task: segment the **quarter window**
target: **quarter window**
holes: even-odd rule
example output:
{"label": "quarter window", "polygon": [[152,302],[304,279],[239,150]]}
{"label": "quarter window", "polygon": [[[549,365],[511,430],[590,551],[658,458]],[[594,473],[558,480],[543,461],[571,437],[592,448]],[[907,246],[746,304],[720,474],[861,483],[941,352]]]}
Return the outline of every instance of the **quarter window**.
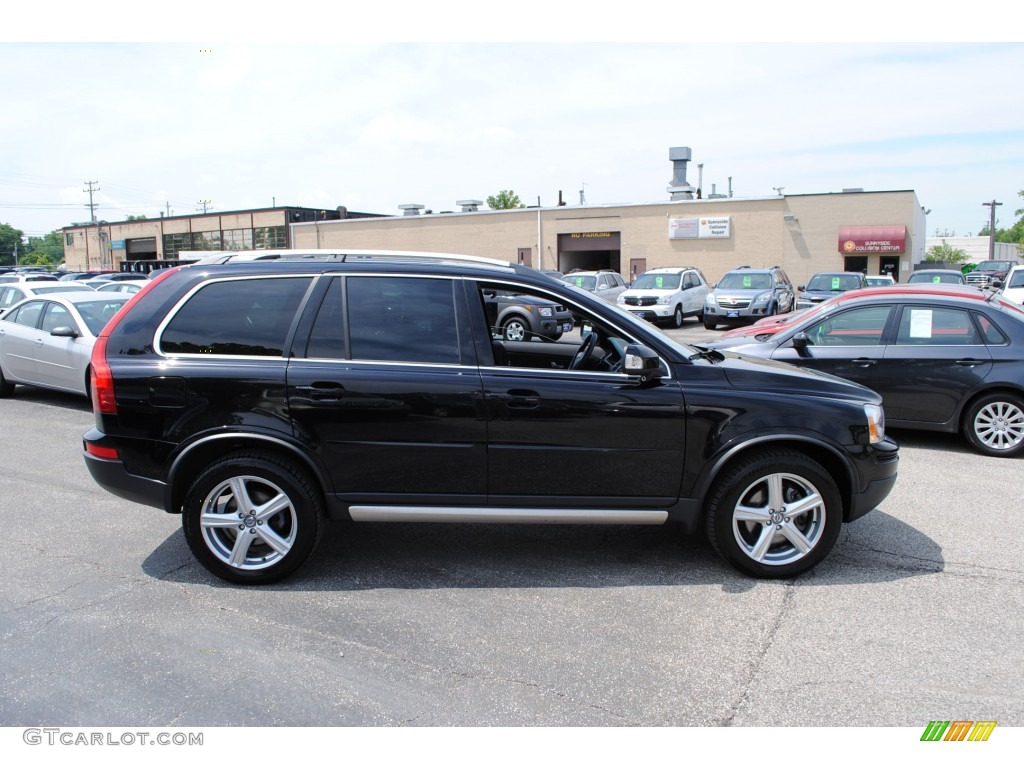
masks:
{"label": "quarter window", "polygon": [[160,338],[160,348],[163,353],[253,356],[283,356],[287,335],[297,309],[310,284],[309,277],[282,277],[214,282],[200,288],[174,316]]}
{"label": "quarter window", "polygon": [[32,301],[21,306],[10,315],[3,318],[18,324],[36,328],[45,302],[43,301]]}

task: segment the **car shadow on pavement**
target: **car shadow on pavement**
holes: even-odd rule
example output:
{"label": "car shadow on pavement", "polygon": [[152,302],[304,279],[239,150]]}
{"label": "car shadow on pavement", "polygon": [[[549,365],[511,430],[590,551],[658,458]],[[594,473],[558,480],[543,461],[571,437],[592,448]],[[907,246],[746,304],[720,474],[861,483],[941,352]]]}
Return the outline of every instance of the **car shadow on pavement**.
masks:
{"label": "car shadow on pavement", "polygon": [[12,401],[24,401],[36,404],[52,406],[85,412],[92,412],[91,400],[82,395],[30,386],[19,385],[8,399]]}
{"label": "car shadow on pavement", "polygon": [[[354,523],[329,521],[318,549],[297,573],[276,584],[243,588],[212,576],[194,560],[179,529],[166,539],[142,564],[143,571],[155,579],[230,588],[293,591],[353,591],[383,589],[449,589],[598,588],[640,586],[678,586],[720,584],[724,592],[743,592],[765,583],[742,575],[716,555],[702,534],[686,537],[677,526],[535,526],[442,524]],[[791,582],[797,586],[891,582],[944,570],[941,548],[928,537],[890,514],[878,510],[844,528],[835,547],[823,564]]]}

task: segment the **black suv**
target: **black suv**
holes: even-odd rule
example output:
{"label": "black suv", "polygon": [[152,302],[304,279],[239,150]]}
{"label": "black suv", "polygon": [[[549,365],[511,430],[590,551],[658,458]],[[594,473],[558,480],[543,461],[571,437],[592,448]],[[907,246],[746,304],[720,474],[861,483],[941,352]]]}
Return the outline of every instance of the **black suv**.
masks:
{"label": "black suv", "polygon": [[[95,344],[91,365],[95,427],[84,436],[84,459],[96,482],[116,495],[181,515],[185,538],[197,559],[215,575],[240,583],[269,583],[297,569],[315,548],[325,517],[361,521],[659,524],[675,520],[687,533],[703,527],[719,554],[742,571],[758,577],[789,577],[815,566],[834,545],[842,523],[864,515],[884,499],[896,481],[898,447],[885,437],[881,399],[868,388],[817,373],[677,343],[643,321],[526,267],[474,257],[333,253],[325,256],[170,269],[149,282],[106,327]],[[507,340],[493,325],[488,299],[504,292],[566,306],[584,325],[560,339]]]}

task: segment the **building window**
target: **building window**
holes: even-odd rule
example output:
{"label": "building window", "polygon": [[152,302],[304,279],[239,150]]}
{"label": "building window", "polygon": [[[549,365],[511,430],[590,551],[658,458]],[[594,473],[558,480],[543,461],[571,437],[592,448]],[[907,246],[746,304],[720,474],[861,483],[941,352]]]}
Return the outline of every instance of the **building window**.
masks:
{"label": "building window", "polygon": [[283,225],[282,226],[270,227],[254,228],[253,232],[254,236],[253,240],[255,249],[282,249],[287,247],[286,242],[286,229]]}
{"label": "building window", "polygon": [[73,233],[68,232],[70,233],[66,233],[66,246],[74,246],[74,237]]}
{"label": "building window", "polygon": [[196,232],[192,234],[192,250],[207,251],[218,251],[222,250],[221,239],[221,231],[212,231],[210,232]]}
{"label": "building window", "polygon": [[192,238],[191,233],[182,233],[180,234],[167,234],[163,235],[163,254],[165,259],[178,259],[180,251],[188,251],[192,250]]}
{"label": "building window", "polygon": [[222,232],[223,246],[223,250],[252,250],[253,246],[253,231],[250,229],[237,229],[235,230],[226,230]]}

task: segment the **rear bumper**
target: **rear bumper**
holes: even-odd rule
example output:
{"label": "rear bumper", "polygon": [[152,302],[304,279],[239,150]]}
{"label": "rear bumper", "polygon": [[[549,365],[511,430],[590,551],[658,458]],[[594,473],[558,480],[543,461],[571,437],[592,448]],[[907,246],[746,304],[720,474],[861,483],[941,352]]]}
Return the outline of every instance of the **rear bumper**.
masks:
{"label": "rear bumper", "polygon": [[91,454],[83,449],[83,458],[87,468],[98,485],[115,496],[137,503],[164,509],[165,491],[165,482],[129,473],[122,460],[101,458]]}

